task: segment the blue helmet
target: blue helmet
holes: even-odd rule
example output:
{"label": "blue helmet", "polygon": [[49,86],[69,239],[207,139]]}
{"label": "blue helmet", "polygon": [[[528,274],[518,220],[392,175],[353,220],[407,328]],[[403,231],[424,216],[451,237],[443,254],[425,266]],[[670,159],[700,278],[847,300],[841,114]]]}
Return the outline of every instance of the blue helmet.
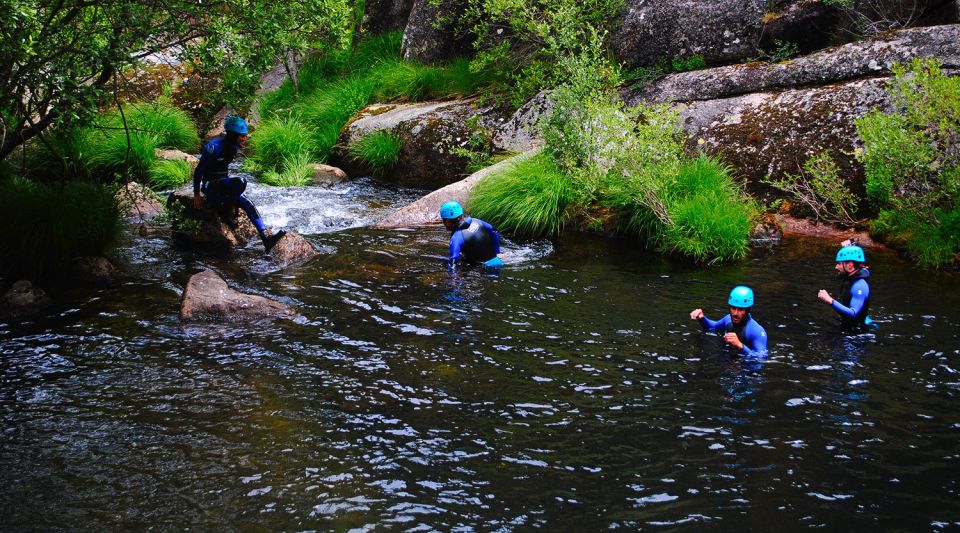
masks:
{"label": "blue helmet", "polygon": [[456,201],[448,201],[442,205],[439,212],[442,219],[455,219],[463,215],[464,213],[462,206]]}
{"label": "blue helmet", "polygon": [[237,115],[231,115],[225,118],[224,129],[228,132],[232,132],[240,134],[248,134],[248,127],[246,121],[241,117]]}
{"label": "blue helmet", "polygon": [[863,250],[860,246],[850,245],[841,248],[838,252],[836,258],[836,262],[842,262],[851,261],[861,263],[865,263],[865,255]]}
{"label": "blue helmet", "polygon": [[751,288],[744,286],[736,286],[731,292],[727,303],[732,307],[745,308],[749,308],[753,306],[754,302],[754,295]]}

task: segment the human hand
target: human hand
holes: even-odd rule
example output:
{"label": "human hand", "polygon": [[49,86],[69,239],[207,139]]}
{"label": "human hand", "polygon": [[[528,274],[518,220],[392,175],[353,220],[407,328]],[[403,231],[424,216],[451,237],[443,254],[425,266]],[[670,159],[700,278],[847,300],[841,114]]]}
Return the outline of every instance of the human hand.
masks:
{"label": "human hand", "polygon": [[701,320],[704,316],[704,312],[699,308],[698,308],[690,312],[690,318],[694,320]]}
{"label": "human hand", "polygon": [[828,304],[832,304],[834,300],[832,296],[825,290],[821,289],[818,293],[817,297],[823,302]]}
{"label": "human hand", "polygon": [[736,333],[731,332],[724,335],[723,340],[740,351],[743,347],[743,343],[739,339]]}
{"label": "human hand", "polygon": [[197,209],[201,209],[202,207],[202,199],[200,195],[198,194],[194,194],[193,199],[193,206]]}

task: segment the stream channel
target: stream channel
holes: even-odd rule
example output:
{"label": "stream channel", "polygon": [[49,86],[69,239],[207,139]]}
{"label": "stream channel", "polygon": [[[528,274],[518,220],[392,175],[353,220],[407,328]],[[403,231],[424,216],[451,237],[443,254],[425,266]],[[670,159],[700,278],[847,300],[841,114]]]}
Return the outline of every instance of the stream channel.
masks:
{"label": "stream channel", "polygon": [[[274,189],[251,184],[249,194],[269,223],[302,232],[323,254],[303,267],[271,273],[256,242],[230,259],[209,258],[172,248],[167,237],[127,238],[121,252],[125,272],[120,284],[102,289],[76,288],[59,295],[52,316],[25,323],[0,324],[0,530],[385,530],[429,531],[602,530],[952,529],[960,526],[960,412],[954,403],[960,392],[960,275],[919,270],[889,250],[867,249],[877,333],[846,338],[839,333],[835,313],[815,297],[820,288],[840,293],[833,271],[836,242],[789,237],[773,248],[755,248],[746,260],[731,265],[697,266],[644,251],[632,241],[571,234],[556,242],[506,243],[502,272],[445,271],[448,235],[440,225],[408,230],[373,230],[371,223],[423,193],[361,181],[330,188]],[[297,307],[296,320],[181,325],[178,302],[189,276],[209,266],[239,290],[271,297]],[[696,306],[715,319],[726,313],[726,295],[740,282],[756,289],[755,317],[769,332],[772,355],[762,363],[744,362],[688,318]]]}

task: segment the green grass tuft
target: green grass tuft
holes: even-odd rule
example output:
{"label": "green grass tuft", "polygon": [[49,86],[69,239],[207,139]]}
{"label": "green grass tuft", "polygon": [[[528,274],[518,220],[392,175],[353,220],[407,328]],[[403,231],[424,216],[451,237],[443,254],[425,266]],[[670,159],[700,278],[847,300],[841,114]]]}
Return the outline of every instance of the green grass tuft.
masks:
{"label": "green grass tuft", "polygon": [[291,187],[308,185],[313,181],[314,172],[308,156],[304,154],[295,155],[285,160],[282,171],[268,170],[261,175],[258,181],[264,184],[283,187]]}
{"label": "green grass tuft", "polygon": [[85,183],[75,182],[49,187],[20,178],[14,178],[0,183],[0,209],[5,215],[0,233],[0,247],[5,251],[0,256],[0,271],[5,276],[25,276],[33,280],[57,276],[63,273],[71,260],[78,256],[103,254],[117,241],[122,225],[120,212],[109,188]]}
{"label": "green grass tuft", "polygon": [[560,171],[547,154],[541,152],[507,167],[504,171],[489,176],[478,183],[471,196],[469,208],[473,214],[492,223],[502,230],[524,237],[536,237],[560,233],[566,219],[566,209],[574,199],[574,192],[569,179]]}
{"label": "green grass tuft", "polygon": [[367,135],[352,143],[348,147],[348,151],[353,158],[372,167],[377,174],[382,175],[397,163],[401,147],[401,140],[390,131],[380,130]]}
{"label": "green grass tuft", "polygon": [[159,160],[149,169],[149,183],[151,187],[156,190],[169,190],[178,188],[188,182],[192,178],[191,166],[187,161],[181,160]]}
{"label": "green grass tuft", "polygon": [[286,162],[300,158],[311,158],[315,151],[314,132],[304,122],[290,115],[266,119],[251,135],[249,140],[251,154],[248,158],[258,168],[264,171],[280,172],[285,168]]}

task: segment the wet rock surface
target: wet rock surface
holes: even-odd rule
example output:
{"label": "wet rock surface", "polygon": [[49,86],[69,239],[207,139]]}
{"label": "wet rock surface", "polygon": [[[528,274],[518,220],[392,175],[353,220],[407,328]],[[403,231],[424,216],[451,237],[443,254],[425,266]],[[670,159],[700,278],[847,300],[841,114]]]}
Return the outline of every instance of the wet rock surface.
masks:
{"label": "wet rock surface", "polygon": [[261,296],[242,293],[229,287],[221,277],[211,270],[208,269],[191,276],[185,289],[181,303],[180,316],[181,321],[213,321],[229,319],[258,319],[276,317],[291,317],[296,313],[290,306]]}
{"label": "wet rock surface", "polygon": [[315,163],[310,166],[313,171],[312,183],[315,185],[329,186],[344,182],[349,180],[349,176],[340,168],[329,165]]}
{"label": "wet rock surface", "polygon": [[244,212],[236,210],[236,227],[232,228],[223,222],[218,211],[205,198],[200,209],[193,207],[193,189],[188,186],[170,194],[166,203],[171,212],[171,234],[175,243],[188,248],[200,250],[221,251],[244,245],[251,239],[257,236],[257,231]]}
{"label": "wet rock surface", "polygon": [[43,290],[36,288],[29,280],[19,280],[12,285],[0,299],[0,318],[7,319],[21,319],[34,317],[52,304],[52,301]]}
{"label": "wet rock surface", "polygon": [[99,256],[87,256],[77,258],[71,262],[71,278],[77,282],[89,285],[108,285],[116,281],[119,271],[107,258]]}
{"label": "wet rock surface", "polygon": [[287,231],[285,235],[274,245],[269,254],[272,263],[281,269],[293,266],[298,266],[304,264],[314,257],[318,255],[318,252],[309,241],[297,233],[292,231]]}

